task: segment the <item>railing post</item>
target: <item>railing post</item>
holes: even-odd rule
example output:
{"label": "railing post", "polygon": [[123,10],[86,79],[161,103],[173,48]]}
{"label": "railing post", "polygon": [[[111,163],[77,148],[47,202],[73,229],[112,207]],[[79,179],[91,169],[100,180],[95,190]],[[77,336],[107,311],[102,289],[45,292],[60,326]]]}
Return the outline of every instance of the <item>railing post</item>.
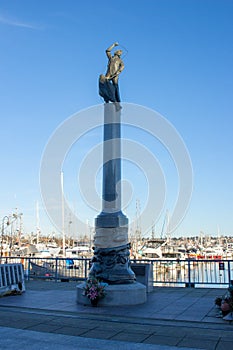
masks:
{"label": "railing post", "polygon": [[186,286],[191,287],[191,268],[190,259],[188,259],[188,285]]}
{"label": "railing post", "polygon": [[230,263],[231,261],[228,260],[228,281],[229,287],[231,284],[231,276]]}
{"label": "railing post", "polygon": [[55,261],[55,282],[59,281],[58,280],[58,259],[56,256]]}
{"label": "railing post", "polygon": [[29,282],[30,278],[30,258],[28,259],[28,263],[27,270],[28,268],[27,275],[27,279]]}
{"label": "railing post", "polygon": [[87,278],[87,259],[85,259],[84,270],[84,276],[86,280]]}
{"label": "railing post", "polygon": [[152,274],[152,285],[154,288],[154,262],[155,261],[151,260],[151,264]]}

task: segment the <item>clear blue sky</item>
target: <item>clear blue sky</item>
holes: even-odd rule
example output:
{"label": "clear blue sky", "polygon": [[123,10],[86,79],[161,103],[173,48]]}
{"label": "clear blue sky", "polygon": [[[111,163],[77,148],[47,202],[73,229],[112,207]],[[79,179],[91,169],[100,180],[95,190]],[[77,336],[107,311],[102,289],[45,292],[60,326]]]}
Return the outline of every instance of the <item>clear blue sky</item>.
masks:
{"label": "clear blue sky", "polygon": [[[232,133],[233,127],[232,113],[233,107],[233,0],[205,0],[97,1],[55,0],[45,1],[8,0],[0,2],[0,105],[1,125],[0,136],[1,161],[0,184],[0,216],[8,215],[17,207],[24,215],[24,230],[28,232],[35,231],[36,223],[35,202],[39,201],[41,230],[45,234],[54,230],[44,212],[40,195],[39,180],[40,161],[47,141],[57,126],[71,115],[90,106],[102,103],[97,90],[98,75],[106,70],[105,48],[117,40],[128,52],[124,58],[125,69],[120,78],[121,97],[123,101],[142,105],[157,111],[169,120],[184,139],[192,160],[194,176],[194,186],[192,199],[186,217],[173,235],[198,235],[201,230],[206,234],[216,234],[218,226],[221,234],[233,235],[232,215],[233,211],[233,163],[232,159],[233,141]],[[161,221],[157,227],[157,235],[161,231]],[[87,220],[93,220],[87,209]]]}

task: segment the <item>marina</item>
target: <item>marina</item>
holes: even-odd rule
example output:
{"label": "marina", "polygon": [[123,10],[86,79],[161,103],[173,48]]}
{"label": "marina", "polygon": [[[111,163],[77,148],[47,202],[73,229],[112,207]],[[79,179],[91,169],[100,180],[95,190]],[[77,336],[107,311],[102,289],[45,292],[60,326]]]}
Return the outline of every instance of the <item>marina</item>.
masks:
{"label": "marina", "polygon": [[[136,273],[136,277],[151,286],[182,287],[206,287],[225,288],[233,279],[233,238],[219,235],[212,237],[205,235],[201,232],[197,237],[171,237],[167,234],[156,237],[152,230],[151,237],[145,238],[138,232],[131,236],[130,261],[139,270],[144,266],[148,272],[146,277]],[[77,240],[70,234],[58,239],[55,234],[43,235],[39,231],[34,234],[27,235],[22,233],[21,215],[16,215],[12,218],[4,217],[2,226],[1,245],[1,263],[23,263],[25,279],[48,279],[58,281],[83,280],[87,278],[92,265],[93,249],[93,233],[90,229],[90,234],[85,234]]]}

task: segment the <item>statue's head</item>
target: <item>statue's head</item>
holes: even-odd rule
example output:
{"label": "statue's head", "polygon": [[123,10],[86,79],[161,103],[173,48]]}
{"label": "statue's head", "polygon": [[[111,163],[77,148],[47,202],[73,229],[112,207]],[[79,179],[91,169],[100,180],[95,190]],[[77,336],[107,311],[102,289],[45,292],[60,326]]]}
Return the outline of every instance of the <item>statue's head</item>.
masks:
{"label": "statue's head", "polygon": [[122,50],[116,50],[114,53],[114,55],[116,55],[120,57],[122,54]]}

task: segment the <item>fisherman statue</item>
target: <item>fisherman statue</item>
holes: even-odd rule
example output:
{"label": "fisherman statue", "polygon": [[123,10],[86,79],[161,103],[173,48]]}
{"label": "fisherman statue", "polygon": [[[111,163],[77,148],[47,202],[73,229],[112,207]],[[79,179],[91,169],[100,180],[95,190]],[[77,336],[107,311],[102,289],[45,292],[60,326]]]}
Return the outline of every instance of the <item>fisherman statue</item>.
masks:
{"label": "fisherman statue", "polygon": [[124,68],[124,64],[121,58],[122,52],[122,50],[117,50],[115,51],[113,57],[111,53],[112,49],[120,44],[116,42],[110,46],[106,51],[106,54],[108,58],[108,62],[107,71],[105,75],[101,74],[99,78],[99,95],[104,98],[105,103],[112,102],[117,103],[117,105],[120,101],[119,84],[118,86],[119,74],[122,72]]}
{"label": "fisherman statue", "polygon": [[[112,56],[111,51],[120,44],[116,42],[109,47],[106,51],[108,59],[108,67],[105,75],[101,75],[99,79],[99,93],[105,102],[102,109],[104,114],[103,129],[102,197],[101,195],[102,205],[101,211],[95,219],[95,233],[93,241],[93,256],[91,262],[91,267],[88,275],[90,280],[96,279],[107,284],[106,289],[107,294],[103,301],[101,299],[101,305],[123,305],[135,305],[144,303],[147,299],[146,286],[137,282],[135,274],[131,268],[130,255],[130,245],[128,233],[128,226],[129,220],[122,210],[122,186],[121,165],[122,161],[121,152],[121,113],[120,98],[118,82],[120,73],[124,70],[124,65],[121,58],[122,50],[116,50]],[[77,297],[77,302],[87,303],[87,296],[83,294],[83,289],[86,285],[77,285],[78,294]]]}

